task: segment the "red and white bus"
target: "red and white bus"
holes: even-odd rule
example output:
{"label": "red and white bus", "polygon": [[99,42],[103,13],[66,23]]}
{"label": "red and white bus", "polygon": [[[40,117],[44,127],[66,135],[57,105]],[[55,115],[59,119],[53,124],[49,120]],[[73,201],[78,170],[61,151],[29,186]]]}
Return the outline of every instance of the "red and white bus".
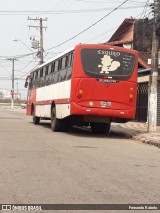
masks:
{"label": "red and white bus", "polygon": [[33,115],[33,124],[39,124],[41,119],[51,119],[51,129],[54,131],[65,131],[70,125],[90,125],[93,133],[108,133],[109,131],[111,122],[127,122],[135,117],[136,106],[137,84],[138,56],[137,51],[114,46],[110,46],[99,44],[80,44],[43,64],[30,73],[29,80],[29,84],[27,110],[27,115]]}

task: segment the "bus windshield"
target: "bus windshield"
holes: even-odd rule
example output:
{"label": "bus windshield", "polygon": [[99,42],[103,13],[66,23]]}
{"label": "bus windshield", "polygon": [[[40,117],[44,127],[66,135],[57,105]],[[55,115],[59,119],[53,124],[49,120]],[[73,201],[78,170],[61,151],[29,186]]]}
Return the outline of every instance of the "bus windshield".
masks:
{"label": "bus windshield", "polygon": [[108,49],[82,49],[81,51],[81,55],[82,65],[85,73],[89,76],[98,78],[102,78],[107,76],[117,80],[126,80],[130,78],[133,72],[135,64],[135,55],[131,53],[114,50]]}

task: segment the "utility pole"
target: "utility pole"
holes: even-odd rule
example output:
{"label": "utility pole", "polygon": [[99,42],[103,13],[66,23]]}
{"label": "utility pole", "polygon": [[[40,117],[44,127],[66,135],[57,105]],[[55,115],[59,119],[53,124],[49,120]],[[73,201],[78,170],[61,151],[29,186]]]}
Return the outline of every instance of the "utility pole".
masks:
{"label": "utility pole", "polygon": [[33,21],[39,21],[39,25],[38,26],[36,25],[30,25],[28,26],[29,28],[32,27],[37,29],[38,27],[40,30],[40,43],[39,41],[40,47],[40,63],[41,65],[44,61],[43,50],[43,28],[47,29],[46,28],[48,27],[43,26],[43,21],[47,21],[47,18],[44,19],[40,18],[35,18],[35,19],[28,17],[28,20]]}
{"label": "utility pole", "polygon": [[17,101],[18,99],[18,80],[16,84],[17,84]]}
{"label": "utility pole", "polygon": [[7,60],[13,61],[12,62],[12,76],[11,80],[12,78],[12,83],[11,96],[11,108],[14,108],[14,61],[18,59],[14,58],[8,58]]}
{"label": "utility pole", "polygon": [[159,47],[160,29],[160,0],[154,0],[154,9],[153,28],[152,46],[151,57],[151,71],[149,83],[149,101],[148,108],[149,106],[148,113],[148,132],[150,132],[151,133],[156,131],[157,123],[157,94],[158,88],[157,90],[158,78],[158,57]]}

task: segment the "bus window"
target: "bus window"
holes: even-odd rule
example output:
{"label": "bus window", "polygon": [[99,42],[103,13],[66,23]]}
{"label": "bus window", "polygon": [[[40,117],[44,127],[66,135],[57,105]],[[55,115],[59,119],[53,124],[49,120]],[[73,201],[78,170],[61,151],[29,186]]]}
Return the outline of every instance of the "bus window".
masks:
{"label": "bus window", "polygon": [[43,69],[43,78],[45,76],[46,72],[46,67],[41,68]]}
{"label": "bus window", "polygon": [[55,63],[54,61],[51,65],[51,73],[55,72]]}
{"label": "bus window", "polygon": [[58,64],[58,70],[61,70],[62,68],[62,59],[59,59]]}
{"label": "bus window", "polygon": [[43,69],[41,67],[40,72],[40,78],[43,77]]}
{"label": "bus window", "polygon": [[72,66],[73,62],[73,53],[71,53],[70,57],[70,61],[69,65]]}
{"label": "bus window", "polygon": [[48,75],[48,66],[46,66],[45,69],[45,76]]}
{"label": "bus window", "polygon": [[66,80],[70,80],[71,79],[72,67],[69,67],[67,70]]}
{"label": "bus window", "polygon": [[65,56],[62,60],[62,68],[63,70],[66,66],[65,67],[66,63],[66,58]]}
{"label": "bus window", "polygon": [[135,55],[131,53],[118,51],[114,50],[100,49],[82,49],[81,52],[82,63],[84,70],[85,73],[89,76],[95,77],[102,78],[105,76],[108,76],[113,78],[116,80],[127,80],[132,74],[134,69],[135,63]]}
{"label": "bus window", "polygon": [[69,56],[66,56],[65,59],[65,67],[68,67],[69,61]]}
{"label": "bus window", "polygon": [[58,61],[55,61],[57,62],[53,62],[55,63],[55,67],[54,71],[57,72],[58,70]]}
{"label": "bus window", "polygon": [[38,69],[35,73],[35,79],[39,78],[38,77]]}
{"label": "bus window", "polygon": [[32,77],[34,81],[34,73],[32,73]]}
{"label": "bus window", "polygon": [[52,64],[53,63],[49,64],[48,69],[48,73],[50,76],[52,69]]}
{"label": "bus window", "polygon": [[40,78],[40,70],[38,70],[38,74],[37,78]]}

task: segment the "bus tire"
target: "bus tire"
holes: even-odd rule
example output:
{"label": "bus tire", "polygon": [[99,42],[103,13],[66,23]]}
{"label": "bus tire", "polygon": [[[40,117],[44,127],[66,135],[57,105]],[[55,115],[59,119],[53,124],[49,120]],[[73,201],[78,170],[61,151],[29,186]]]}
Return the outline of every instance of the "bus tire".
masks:
{"label": "bus tire", "polygon": [[92,132],[92,133],[97,134],[108,134],[110,130],[110,123],[92,123],[90,124]]}
{"label": "bus tire", "polygon": [[36,116],[35,117],[35,112],[34,108],[35,110],[34,105],[32,105],[31,114],[32,112],[33,118],[33,124],[38,125],[40,122],[40,117]]}
{"label": "bus tire", "polygon": [[38,125],[39,125],[40,121],[40,117],[34,116],[33,114],[33,124]]}
{"label": "bus tire", "polygon": [[56,108],[54,107],[51,112],[51,128],[53,132],[60,132],[61,130],[61,120],[56,118]]}

